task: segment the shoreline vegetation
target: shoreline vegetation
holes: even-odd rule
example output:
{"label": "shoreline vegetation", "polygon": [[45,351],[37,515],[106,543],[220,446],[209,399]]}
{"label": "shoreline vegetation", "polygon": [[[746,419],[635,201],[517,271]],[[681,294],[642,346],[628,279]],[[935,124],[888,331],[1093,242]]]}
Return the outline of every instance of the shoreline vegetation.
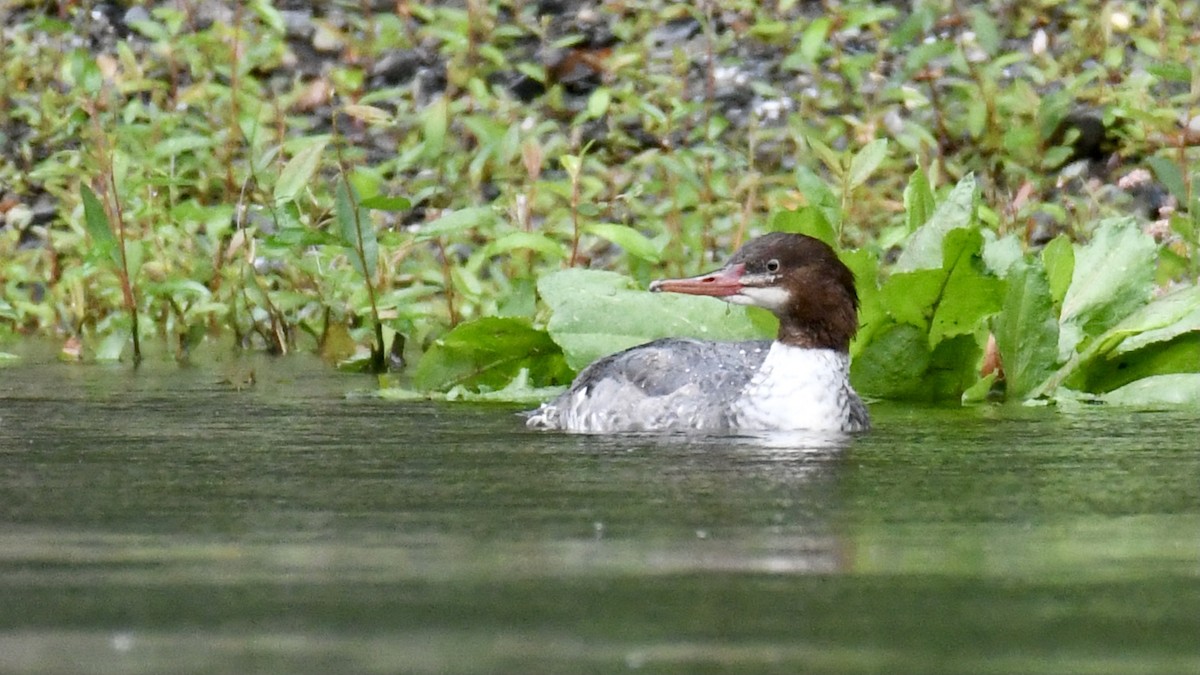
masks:
{"label": "shoreline vegetation", "polygon": [[1200,9],[1194,3],[1038,2],[810,3],[514,0],[330,3],[188,0],[140,3],[17,2],[0,10],[0,355],[22,340],[54,340],[63,360],[138,362],[145,351],[170,353],[180,362],[214,344],[269,354],[315,353],[338,367],[380,374],[380,396],[525,401],[543,399],[600,355],[670,334],[730,339],[772,335],[771,316],[702,299],[648,295],[649,280],[707,270],[752,235],[772,230],[802,232],[833,243],[859,280],[862,329],[851,347],[853,386],[866,397],[902,400],[1102,402],[1133,405],[1200,404],[1200,74]]}

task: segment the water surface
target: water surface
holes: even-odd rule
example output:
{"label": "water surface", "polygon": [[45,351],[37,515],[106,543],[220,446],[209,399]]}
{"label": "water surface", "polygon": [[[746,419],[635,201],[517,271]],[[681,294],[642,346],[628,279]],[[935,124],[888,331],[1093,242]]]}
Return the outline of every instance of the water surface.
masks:
{"label": "water surface", "polygon": [[786,439],[590,437],[526,431],[511,407],[380,401],[347,395],[372,383],[302,359],[265,359],[199,368],[28,364],[0,368],[0,673],[509,672],[1200,673],[1200,415],[1196,411],[872,406],[876,430],[839,448],[804,448]]}

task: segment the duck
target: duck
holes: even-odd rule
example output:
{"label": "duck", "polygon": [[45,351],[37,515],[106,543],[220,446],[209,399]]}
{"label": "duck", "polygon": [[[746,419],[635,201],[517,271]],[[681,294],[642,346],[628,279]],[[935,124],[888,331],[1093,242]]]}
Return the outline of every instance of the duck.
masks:
{"label": "duck", "polygon": [[562,394],[527,414],[526,424],[532,428],[584,433],[669,432],[732,433],[790,431],[853,433],[870,429],[868,409],[851,384],[849,346],[858,329],[858,297],[853,273],[824,241],[803,234],[774,232],[753,239],[736,251],[720,269],[693,277],[656,280],[648,291],[708,296],[733,304],[765,308],[780,320],[775,340],[720,342],[683,338],[663,338],[601,358],[584,368]]}

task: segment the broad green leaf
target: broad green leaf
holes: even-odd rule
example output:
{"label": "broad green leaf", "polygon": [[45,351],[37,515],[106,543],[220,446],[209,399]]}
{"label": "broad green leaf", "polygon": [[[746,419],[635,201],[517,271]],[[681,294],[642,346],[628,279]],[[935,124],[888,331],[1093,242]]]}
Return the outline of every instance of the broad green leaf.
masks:
{"label": "broad green leaf", "polygon": [[1200,331],[1186,331],[1168,341],[1159,341],[1135,350],[1113,350],[1099,357],[1090,359],[1071,373],[1063,382],[1064,387],[1095,393],[1111,391],[1140,379],[1165,374],[1189,372],[1200,372]]}
{"label": "broad green leaf", "polygon": [[835,228],[825,216],[823,211],[819,208],[809,205],[792,210],[777,212],[772,219],[771,230],[776,231],[798,233],[816,238],[836,248],[838,244]]}
{"label": "broad green leaf", "polygon": [[[1187,353],[1188,345],[1183,345],[1183,352],[1168,344],[1169,355],[1145,349],[1156,344],[1172,341],[1191,334],[1200,321],[1200,288],[1190,286],[1159,298],[1136,311],[1101,335],[1092,340],[1083,352],[1072,356],[1045,384],[1041,389],[1048,393],[1064,381],[1092,390],[1105,388],[1105,382],[1116,380],[1123,383],[1134,377],[1163,372],[1160,367],[1173,371],[1178,370],[1173,361],[1181,353]],[[1110,375],[1105,370],[1128,370],[1130,374]],[[1106,359],[1120,358],[1128,360],[1113,364],[1102,362]],[[1138,363],[1139,358],[1154,362],[1144,364]]]}
{"label": "broad green leaf", "polygon": [[940,268],[893,273],[884,282],[880,290],[880,301],[895,322],[915,326],[928,335],[932,316],[943,291],[946,278],[946,272]]}
{"label": "broad green leaf", "polygon": [[275,186],[274,193],[274,199],[277,206],[287,202],[295,201],[312,181],[319,167],[322,156],[329,139],[327,136],[316,137],[313,142],[300,149],[284,167]]}
{"label": "broad green leaf", "polygon": [[943,260],[943,238],[951,230],[969,226],[971,222],[977,191],[976,181],[972,173],[961,179],[944,201],[937,206],[929,220],[910,237],[898,258],[894,270],[901,272],[941,267]]}
{"label": "broad green leaf", "polygon": [[607,223],[586,225],[584,231],[597,236],[619,246],[632,256],[653,263],[659,262],[661,255],[657,245],[643,234],[626,225]]}
{"label": "broad green leaf", "polygon": [[1023,260],[1024,256],[1020,239],[1017,234],[1012,233],[1000,238],[992,238],[990,230],[984,232],[985,242],[982,254],[983,261],[988,270],[997,276],[1002,278],[1006,277],[1011,268]]}
{"label": "broad green leaf", "polygon": [[445,390],[458,386],[496,390],[503,388],[516,378],[523,368],[529,371],[531,380],[541,386],[568,382],[571,374],[564,361],[561,350],[546,331],[533,328],[526,319],[489,317],[461,324],[439,339],[422,357],[412,375],[413,385],[422,390]]}
{"label": "broad green leaf", "polygon": [[716,299],[666,293],[656,294],[632,288],[630,280],[616,273],[578,269],[567,269],[543,276],[538,283],[538,292],[552,311],[547,328],[554,341],[561,346],[570,366],[577,370],[603,356],[662,337],[692,337],[715,340],[760,339],[771,336],[757,325],[745,307],[732,306]]}
{"label": "broad green leaf", "polygon": [[1041,255],[1052,299],[1056,306],[1061,306],[1067,291],[1070,286],[1075,266],[1075,250],[1070,240],[1066,235],[1060,234],[1045,246]]}
{"label": "broad green leaf", "polygon": [[963,394],[979,380],[977,368],[982,355],[982,349],[973,334],[963,334],[941,340],[933,350],[927,370],[923,377],[922,387],[913,396],[925,400],[943,400],[954,399],[961,400]]}
{"label": "broad green leaf", "polygon": [[[1170,340],[1189,332],[1200,332],[1200,286],[1187,286],[1156,299],[1122,321],[1109,332],[1118,335],[1123,333],[1130,336],[1122,340],[1116,351],[1120,353],[1135,350],[1153,343]],[[1106,340],[1107,334],[1096,341]]]}
{"label": "broad green leaf", "polygon": [[367,210],[357,204],[357,196],[347,182],[343,180],[337,183],[335,210],[343,245],[351,250],[350,258],[356,270],[367,280],[374,279],[378,262],[378,245],[374,225]]}
{"label": "broad green leaf", "polygon": [[1144,406],[1171,405],[1185,405],[1194,406],[1200,404],[1200,373],[1177,373],[1144,378],[1098,397],[1101,401],[1113,405]]}
{"label": "broad green leaf", "polygon": [[851,365],[851,375],[854,386],[861,394],[869,397],[892,398],[907,398],[915,396],[922,390],[922,381],[931,359],[926,332],[920,328],[906,324],[891,324],[876,331],[873,338],[856,356]]}
{"label": "broad green leaf", "polygon": [[106,212],[94,193],[86,184],[81,183],[80,190],[84,209],[86,228],[101,257],[107,257],[118,270],[121,266],[120,244],[112,230]]}
{"label": "broad green leaf", "polygon": [[472,230],[481,229],[495,222],[497,217],[495,211],[490,207],[469,207],[447,213],[430,223],[421,226],[418,238],[425,239],[441,236],[449,236]]}
{"label": "broad green leaf", "polygon": [[887,139],[875,139],[865,146],[852,158],[847,176],[848,189],[852,190],[866,182],[875,171],[886,156],[887,148]]}
{"label": "broad green leaf", "polygon": [[1046,381],[1054,372],[1057,362],[1058,325],[1046,275],[1040,264],[1019,263],[1011,269],[1007,278],[1007,289],[1001,311],[993,320],[993,330],[1004,367],[1007,399],[1015,401],[1023,399]]}
{"label": "broad green leaf", "polygon": [[980,255],[983,239],[977,230],[963,228],[949,232],[945,239],[944,268],[949,272],[930,321],[929,345],[934,348],[946,338],[974,333],[986,318],[1000,310],[1004,282],[983,273]]}
{"label": "broad green leaf", "polygon": [[887,314],[880,298],[880,289],[878,284],[879,264],[877,256],[865,249],[843,251],[838,255],[854,275],[859,302],[859,331],[851,346],[852,356],[868,343],[874,331],[888,322]]}
{"label": "broad green leaf", "polygon": [[905,213],[905,220],[909,233],[915,232],[918,228],[928,222],[935,210],[935,198],[927,176],[919,166],[911,176],[903,194]]}
{"label": "broad green leaf", "polygon": [[1060,320],[1063,328],[1060,332],[1059,358],[1066,361],[1085,334],[1095,335],[1103,332],[1147,302],[1153,287],[1154,262],[1158,248],[1152,238],[1141,231],[1132,220],[1123,218],[1104,221],[1096,228],[1091,242],[1077,249],[1071,284],[1063,299]]}

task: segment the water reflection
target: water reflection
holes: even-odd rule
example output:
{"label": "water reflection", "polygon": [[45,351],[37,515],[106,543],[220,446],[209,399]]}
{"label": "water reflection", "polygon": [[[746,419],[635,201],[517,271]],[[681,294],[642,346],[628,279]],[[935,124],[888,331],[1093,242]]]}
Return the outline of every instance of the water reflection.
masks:
{"label": "water reflection", "polygon": [[209,369],[132,371],[53,365],[2,370],[0,414],[0,606],[22,608],[0,617],[0,672],[290,671],[431,672],[618,671],[633,665],[670,672],[1060,672],[1066,670],[1196,672],[1195,634],[1200,634],[1200,460],[1191,414],[989,408],[974,410],[876,406],[874,432],[853,438],[782,434],[720,437],[590,436],[530,432],[510,408],[346,399],[365,382],[294,360],[259,362],[254,388],[229,388]]}

